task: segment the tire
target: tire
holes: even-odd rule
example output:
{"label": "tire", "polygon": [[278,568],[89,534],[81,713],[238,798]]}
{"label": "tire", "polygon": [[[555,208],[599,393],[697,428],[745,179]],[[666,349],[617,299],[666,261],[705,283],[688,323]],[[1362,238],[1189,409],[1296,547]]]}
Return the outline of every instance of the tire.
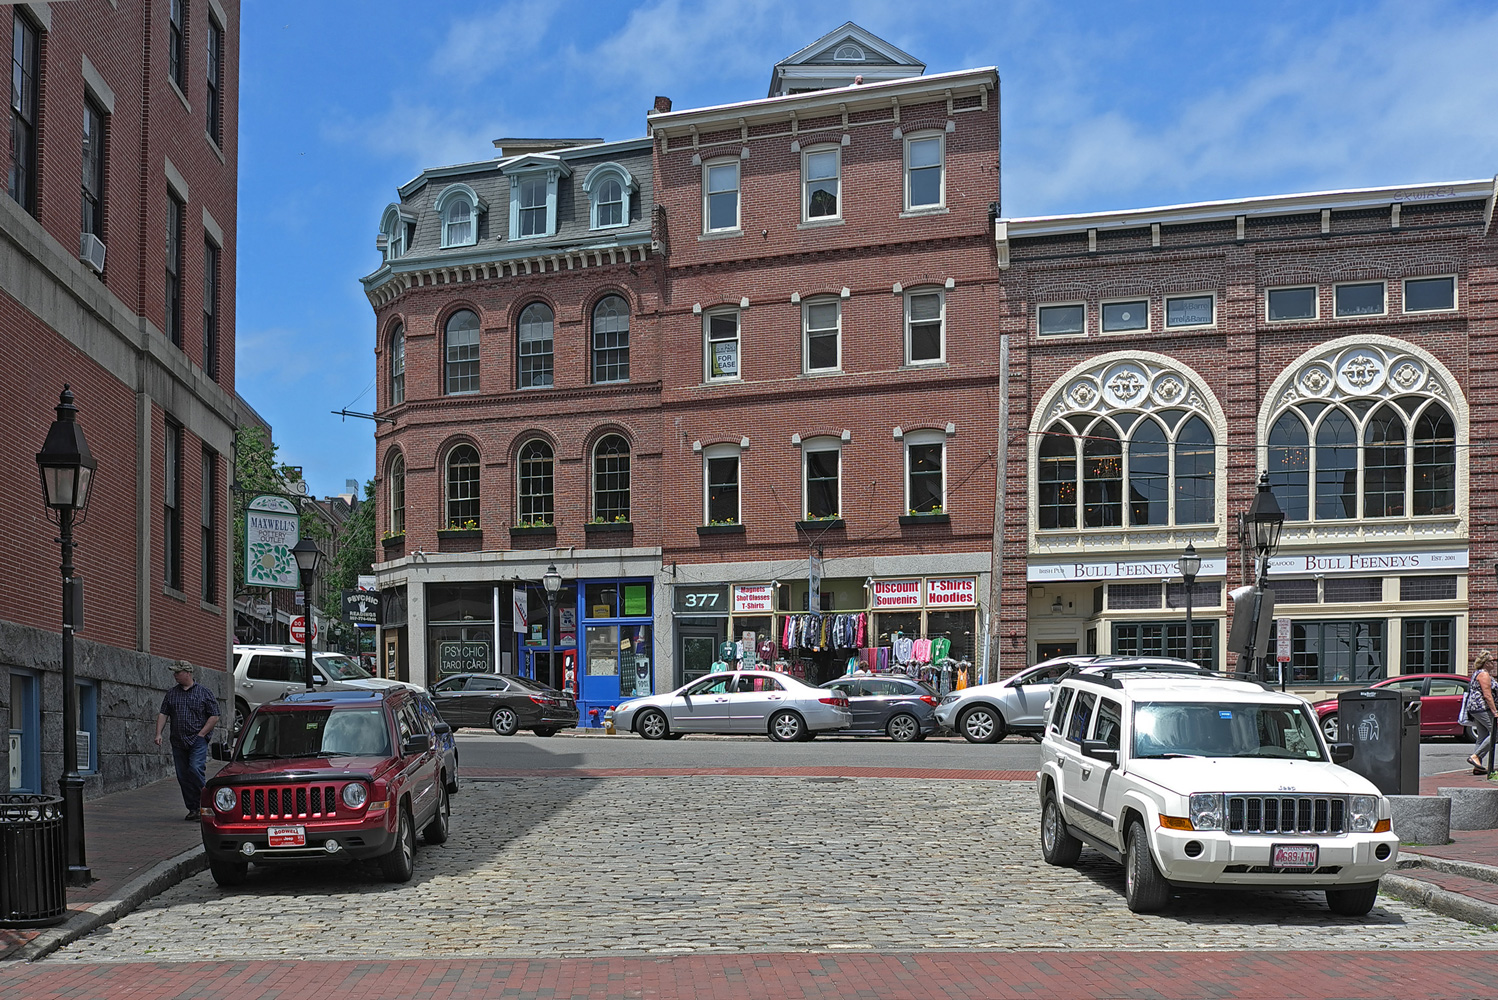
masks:
{"label": "tire", "polygon": [[1161,874],[1152,856],[1147,835],[1143,826],[1137,819],[1130,822],[1127,836],[1125,858],[1125,901],[1131,912],[1142,913],[1157,912],[1164,908],[1170,899],[1171,887]]}
{"label": "tire", "polygon": [[1363,916],[1370,912],[1374,905],[1378,894],[1379,884],[1375,882],[1369,884],[1359,885],[1341,889],[1327,889],[1325,893],[1327,904],[1332,913],[1344,916]]}
{"label": "tire", "polygon": [[246,702],[241,699],[236,698],[234,703],[235,713],[232,726],[231,735],[237,736],[250,714],[250,710]]}
{"label": "tire", "polygon": [[1334,712],[1323,717],[1320,723],[1323,734],[1328,743],[1338,742],[1338,733],[1339,729],[1338,720],[1338,714]]}
{"label": "tire", "polygon": [[449,838],[451,810],[449,795],[445,782],[439,785],[439,803],[435,815],[423,831],[423,838],[428,845],[444,844]]}
{"label": "tire", "polygon": [[539,728],[534,730],[533,731],[534,735],[545,738],[554,736],[559,731],[554,728]]}
{"label": "tire", "polygon": [[668,740],[679,740],[685,735],[678,732],[670,732],[664,738]]}
{"label": "tire", "polygon": [[795,742],[804,739],[804,734],[807,730],[805,723],[801,716],[793,711],[782,711],[773,715],[769,720],[767,734],[772,741],[781,742]]}
{"label": "tire", "polygon": [[1045,861],[1053,866],[1070,867],[1078,860],[1082,847],[1082,841],[1071,834],[1065,823],[1054,794],[1048,794],[1043,806],[1040,827],[1042,854]]}
{"label": "tire", "polygon": [[918,740],[921,735],[921,729],[919,721],[912,715],[905,713],[901,713],[891,717],[886,726],[886,732],[890,739],[897,742],[912,742]]}
{"label": "tire", "polygon": [[244,863],[209,859],[210,871],[215,882],[222,887],[232,887],[242,885],[247,878],[248,864]]}
{"label": "tire", "polygon": [[386,881],[400,883],[409,881],[414,873],[415,836],[409,807],[403,805],[400,810],[396,842],[390,851],[379,859],[382,875]]}
{"label": "tire", "polygon": [[519,720],[515,711],[507,706],[496,708],[491,716],[490,725],[494,732],[501,736],[512,736],[519,730]]}
{"label": "tire", "polygon": [[996,709],[987,705],[979,705],[965,711],[958,721],[958,731],[969,743],[996,743],[1003,739],[1006,734],[1004,721]]}
{"label": "tire", "polygon": [[663,712],[652,709],[644,712],[636,719],[635,724],[636,731],[644,738],[648,740],[658,740],[666,738],[671,735],[668,721]]}

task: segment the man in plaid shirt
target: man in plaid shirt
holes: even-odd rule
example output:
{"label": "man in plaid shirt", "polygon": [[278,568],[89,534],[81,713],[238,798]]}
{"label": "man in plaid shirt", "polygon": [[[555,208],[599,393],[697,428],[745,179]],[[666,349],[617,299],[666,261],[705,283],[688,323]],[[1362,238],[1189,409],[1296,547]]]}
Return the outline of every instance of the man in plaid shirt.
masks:
{"label": "man in plaid shirt", "polygon": [[182,660],[172,670],[177,685],[167,692],[160,707],[156,726],[155,743],[160,747],[164,725],[171,720],[170,740],[177,778],[188,811],[184,819],[190,821],[199,819],[200,796],[206,780],[207,738],[219,720],[219,710],[215,696],[206,686],[195,684],[192,665]]}

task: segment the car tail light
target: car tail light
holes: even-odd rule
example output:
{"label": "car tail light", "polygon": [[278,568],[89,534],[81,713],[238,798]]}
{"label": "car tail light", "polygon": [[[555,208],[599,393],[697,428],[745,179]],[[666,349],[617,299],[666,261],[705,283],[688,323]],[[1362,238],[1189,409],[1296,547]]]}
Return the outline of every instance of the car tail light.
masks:
{"label": "car tail light", "polygon": [[920,701],[933,707],[937,707],[940,703],[938,699],[929,695],[924,695],[919,697]]}
{"label": "car tail light", "polygon": [[847,698],[843,697],[824,697],[819,699],[820,702],[826,704],[846,709],[850,704]]}
{"label": "car tail light", "polygon": [[528,698],[535,704],[544,706],[549,703],[546,697],[538,695],[532,695]]}

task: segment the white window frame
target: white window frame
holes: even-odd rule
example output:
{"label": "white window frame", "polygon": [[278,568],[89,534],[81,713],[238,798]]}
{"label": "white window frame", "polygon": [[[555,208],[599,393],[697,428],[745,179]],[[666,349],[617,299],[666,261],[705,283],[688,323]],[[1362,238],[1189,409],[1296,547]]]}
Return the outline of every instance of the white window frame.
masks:
{"label": "white window frame", "polygon": [[810,455],[831,453],[837,455],[838,469],[838,494],[835,500],[835,518],[843,518],[841,494],[844,477],[844,471],[841,459],[842,443],[839,438],[829,436],[807,439],[802,442],[801,480],[802,488],[802,500],[801,507],[804,517],[809,520],[811,516],[809,490],[809,472],[808,463]]}
{"label": "white window frame", "polygon": [[[704,235],[738,234],[742,232],[742,174],[741,159],[723,157],[702,162],[701,186],[702,194],[702,231]],[[732,166],[734,173],[735,218],[732,226],[713,228],[711,224],[710,198],[713,193],[710,188],[710,178],[713,170]]]}
{"label": "white window frame", "polygon": [[[589,199],[589,223],[592,230],[626,227],[631,219],[633,196],[638,189],[638,182],[628,170],[620,164],[610,162],[594,166],[582,183],[582,189]],[[598,198],[608,180],[617,180],[621,189],[621,222],[600,224],[598,210],[601,203]]]}
{"label": "white window frame", "polygon": [[390,204],[382,215],[381,232],[385,239],[385,259],[387,263],[396,260],[410,250],[407,239],[409,228],[415,224],[415,218],[405,213],[398,204]]}
{"label": "white window frame", "polygon": [[[1289,285],[1279,285],[1265,288],[1264,297],[1264,314],[1265,322],[1278,324],[1314,322],[1320,320],[1320,300],[1319,293],[1320,289],[1318,284],[1297,283]],[[1304,290],[1308,288],[1313,291],[1313,301],[1314,309],[1312,317],[1302,317],[1282,319],[1272,319],[1270,315],[1270,296],[1272,292]]]}
{"label": "white window frame", "polygon": [[912,447],[921,446],[938,445],[941,450],[941,470],[942,474],[939,509],[939,513],[948,513],[948,507],[946,494],[948,461],[945,432],[940,430],[922,430],[907,432],[903,438],[903,478],[904,512],[912,511],[910,486],[911,482],[911,472],[910,455]]}
{"label": "white window frame", "polygon": [[[841,147],[834,144],[821,144],[802,150],[801,180],[802,223],[807,224],[828,224],[842,221],[843,201],[841,179]],[[835,185],[834,196],[836,200],[837,210],[830,215],[812,216],[810,211],[811,187],[813,181],[824,181],[830,179],[823,177],[813,178],[810,173],[811,157],[832,154],[836,168],[830,178]]]}
{"label": "white window frame", "polygon": [[389,406],[402,405],[405,401],[405,346],[406,336],[403,323],[397,322],[391,331],[389,337]]}
{"label": "white window frame", "polygon": [[[945,159],[945,132],[928,130],[905,136],[903,142],[904,150],[903,173],[903,214],[919,214],[945,210],[947,205],[945,194],[947,173]],[[931,204],[913,205],[911,199],[911,149],[913,143],[924,142],[932,139],[938,144],[939,156],[937,168],[940,172],[939,194],[937,203]]]}
{"label": "white window frame", "polygon": [[387,528],[391,536],[405,534],[405,476],[406,468],[403,454],[397,449],[388,464],[387,501]]}
{"label": "white window frame", "polygon": [[[703,355],[703,382],[733,382],[742,380],[743,366],[743,343],[742,314],[738,308],[721,308],[704,312],[702,317]],[[735,359],[737,370],[732,374],[714,375],[714,343],[727,343],[727,339],[715,341],[712,337],[712,319],[731,316],[734,322],[735,334],[731,341],[735,344]]]}
{"label": "white window frame", "polygon": [[[946,325],[944,289],[931,287],[908,289],[904,294],[904,326],[905,364],[909,366],[921,366],[941,364],[945,362],[945,341]],[[914,359],[912,349],[912,299],[932,295],[938,299],[938,340],[939,344],[937,356],[933,358]]]}
{"label": "white window frame", "polygon": [[[802,334],[803,374],[814,375],[836,373],[841,371],[841,350],[842,342],[841,317],[841,300],[836,298],[819,297],[802,303]],[[836,346],[835,361],[831,367],[812,368],[810,353],[811,332],[810,321],[813,308],[830,305],[835,309],[836,322],[833,328]],[[817,328],[821,331],[827,328]]]}
{"label": "white window frame", "polygon": [[720,444],[703,447],[702,452],[702,525],[707,526],[712,524],[710,504],[710,495],[711,483],[709,470],[711,461],[731,458],[737,463],[738,484],[736,508],[731,524],[742,524],[743,478],[742,448],[737,444]]}
{"label": "white window frame", "polygon": [[[1098,318],[1100,335],[1117,336],[1139,335],[1153,332],[1152,315],[1152,304],[1149,297],[1131,296],[1101,300],[1098,305]],[[1106,325],[1106,308],[1110,306],[1135,304],[1142,303],[1144,308],[1144,326],[1120,330],[1107,330]]]}
{"label": "white window frame", "polygon": [[[1085,301],[1072,301],[1047,302],[1036,305],[1035,328],[1037,338],[1048,338],[1085,337],[1087,333],[1088,315],[1088,307]],[[1055,308],[1075,308],[1079,306],[1082,310],[1081,330],[1074,332],[1048,334],[1043,331],[1042,324],[1042,317],[1045,310]]]}
{"label": "white window frame", "polygon": [[[1401,306],[1403,313],[1412,315],[1445,314],[1457,312],[1459,305],[1459,293],[1457,276],[1453,274],[1445,275],[1423,275],[1407,277],[1402,279],[1401,286],[1402,299]],[[1444,308],[1412,310],[1408,308],[1408,286],[1410,282],[1429,281],[1433,280],[1450,280],[1452,289],[1452,306]]]}
{"label": "white window frame", "polygon": [[[1213,328],[1217,325],[1218,310],[1215,290],[1167,295],[1163,301],[1162,322],[1165,330],[1183,330]],[[1206,298],[1211,302],[1211,321],[1204,324],[1186,324],[1174,325],[1170,323],[1170,303],[1175,301]]]}
{"label": "white window frame", "polygon": [[[509,240],[513,242],[549,238],[557,233],[558,186],[560,178],[571,175],[571,169],[564,164],[543,162],[539,164],[532,162],[507,166],[503,171],[509,180]],[[539,180],[545,183],[545,224],[542,232],[520,235],[521,203],[521,193],[524,182]],[[541,209],[541,204],[525,206],[526,211]]]}
{"label": "white window frame", "polygon": [[[476,246],[480,214],[484,209],[484,203],[468,184],[452,184],[445,188],[436,198],[434,207],[441,222],[441,247]],[[466,223],[468,227],[468,236],[455,240],[450,234],[450,226],[457,224],[448,217],[452,210],[460,204],[466,204],[469,210],[469,215]]]}
{"label": "white window frame", "polygon": [[[1389,316],[1388,282],[1383,279],[1364,280],[1338,282],[1333,285],[1333,316],[1337,319],[1363,319]],[[1338,308],[1337,293],[1340,288],[1370,285],[1379,284],[1382,288],[1382,311],[1375,313],[1341,314]]]}

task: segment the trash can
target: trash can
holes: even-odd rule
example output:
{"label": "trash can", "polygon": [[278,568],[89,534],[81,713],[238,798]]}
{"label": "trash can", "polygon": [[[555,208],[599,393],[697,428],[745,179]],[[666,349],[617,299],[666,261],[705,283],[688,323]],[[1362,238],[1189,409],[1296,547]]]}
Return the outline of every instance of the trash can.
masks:
{"label": "trash can", "polygon": [[0,926],[12,928],[38,927],[60,923],[66,919],[66,870],[63,801],[60,797],[36,794],[0,793]]}
{"label": "trash can", "polygon": [[1343,692],[1338,695],[1338,741],[1354,745],[1354,756],[1344,766],[1367,778],[1386,795],[1419,795],[1419,778],[1421,702],[1418,692],[1387,687]]}

